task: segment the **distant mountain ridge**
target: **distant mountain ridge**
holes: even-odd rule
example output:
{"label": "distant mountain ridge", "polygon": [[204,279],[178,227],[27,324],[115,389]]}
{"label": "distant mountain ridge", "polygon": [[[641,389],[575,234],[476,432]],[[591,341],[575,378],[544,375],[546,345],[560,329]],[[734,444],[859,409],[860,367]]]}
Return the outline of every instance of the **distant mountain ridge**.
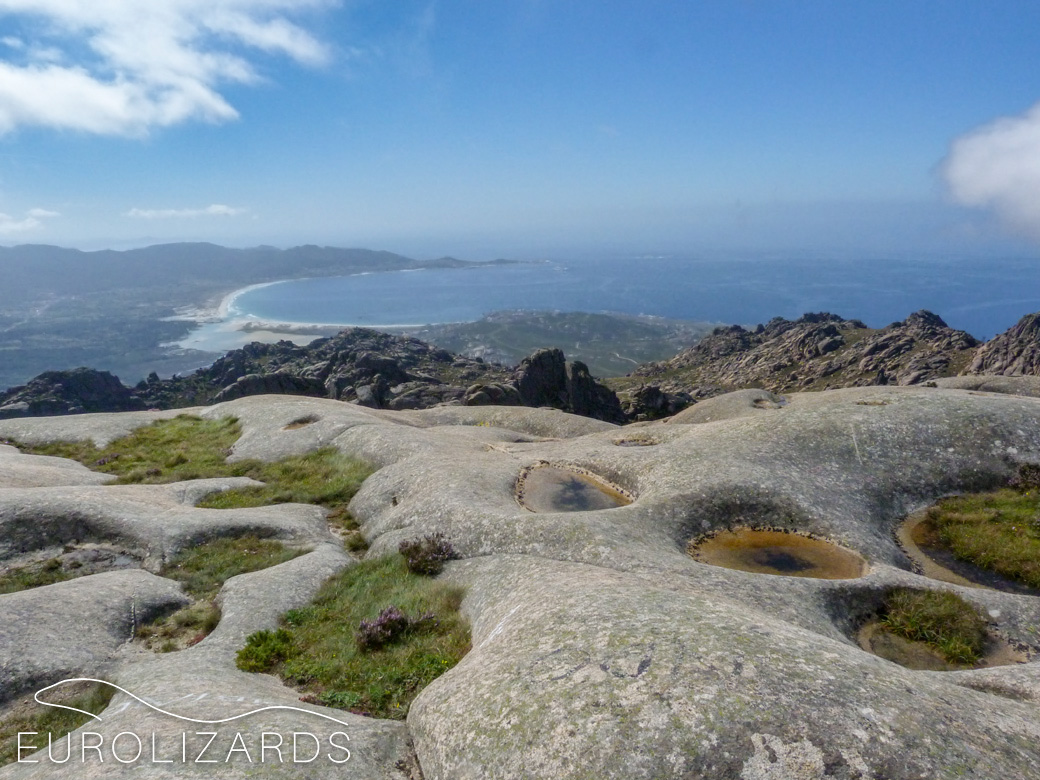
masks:
{"label": "distant mountain ridge", "polygon": [[760,388],[778,393],[876,385],[913,385],[958,375],[1040,376],[1040,313],[1027,315],[1005,333],[984,344],[927,311],[919,311],[880,330],[830,313],[807,314],[795,321],[778,318],[752,329],[735,326],[717,328],[700,342],[666,361],[644,365],[625,377],[597,382],[582,362],[567,362],[560,348],[539,349],[513,369],[439,349],[416,339],[355,327],[303,347],[288,342],[250,344],[193,373],[164,380],[154,373],[131,389],[110,374],[87,369],[45,372],[27,384],[0,394],[0,418],[8,417],[202,405],[258,394],[273,393],[318,396],[398,411],[444,405],[512,405],[547,406],[612,422],[654,419],[673,414],[701,399],[744,388]]}
{"label": "distant mountain ridge", "polygon": [[444,268],[461,267],[474,264],[451,257],[420,261],[387,251],[307,245],[284,249],[265,246],[241,249],[225,247],[209,243],[185,243],[156,245],[123,251],[113,250],[84,251],[47,245],[23,245],[0,248],[0,268],[8,294],[24,296],[51,293],[80,294],[130,288],[151,289],[189,282],[193,285],[246,285],[290,277],[323,276],[370,271],[386,271],[410,268]]}
{"label": "distant mountain ridge", "polygon": [[[207,243],[175,243],[122,251],[106,250],[88,252],[45,245],[25,245],[0,248],[0,388],[18,384],[43,371],[89,364],[135,380],[154,370],[167,376],[213,362],[220,354],[164,350],[160,345],[181,340],[192,327],[191,321],[168,319],[180,310],[215,306],[222,295],[251,284],[306,277],[321,277],[422,268],[446,268],[479,265],[448,257],[420,261],[390,252],[306,245],[283,250],[271,247],[234,249]],[[496,260],[495,265],[512,261]]]}

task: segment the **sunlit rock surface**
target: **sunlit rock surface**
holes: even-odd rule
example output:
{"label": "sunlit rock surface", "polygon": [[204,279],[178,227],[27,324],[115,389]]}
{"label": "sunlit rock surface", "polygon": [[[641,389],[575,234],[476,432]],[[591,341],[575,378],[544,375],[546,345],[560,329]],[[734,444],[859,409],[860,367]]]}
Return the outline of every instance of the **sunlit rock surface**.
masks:
{"label": "sunlit rock surface", "polygon": [[[996,486],[1026,463],[1040,463],[1040,399],[965,389],[915,387],[874,387],[776,396],[746,394],[716,401],[717,415],[620,427],[549,410],[474,406],[399,413],[300,397],[252,396],[195,411],[205,417],[236,416],[245,430],[231,457],[278,458],[331,445],[378,466],[350,505],[375,556],[396,550],[401,540],[439,531],[462,555],[441,576],[468,587],[463,609],[473,625],[473,650],[417,698],[404,725],[299,703],[299,694],[268,676],[241,673],[233,655],[249,632],[275,626],[281,611],[306,603],[328,575],[352,562],[325,530],[319,509],[289,505],[255,510],[196,510],[193,500],[220,484],[120,487],[91,484],[80,469],[24,460],[18,481],[0,488],[0,524],[5,562],[62,540],[62,518],[74,518],[76,542],[117,538],[154,571],[157,558],[206,535],[249,526],[314,548],[307,556],[225,583],[223,620],[215,632],[190,650],[157,656],[115,648],[124,625],[109,615],[125,601],[177,599],[177,588],[145,572],[108,573],[0,598],[0,608],[18,630],[0,634],[0,661],[12,696],[24,696],[47,675],[103,673],[143,697],[197,717],[226,717],[262,703],[296,705],[343,720],[350,737],[351,762],[343,767],[317,761],[293,776],[416,778],[416,759],[426,780],[502,778],[693,778],[855,780],[961,776],[979,778],[1032,777],[1040,763],[1040,662],[961,672],[914,672],[860,649],[855,635],[894,585],[954,590],[988,616],[991,629],[1031,658],[1040,651],[1040,599],[938,582],[916,574],[894,535],[903,517],[946,494]],[[860,576],[830,580],[748,572],[696,560],[686,551],[691,540],[742,527],[815,535],[865,560]],[[533,512],[518,501],[518,479],[540,464],[592,475],[632,497],[631,504]],[[109,440],[160,415],[136,413],[0,422],[0,438]],[[99,721],[82,728],[111,737],[136,724],[172,739],[183,727],[119,695]],[[76,775],[170,777],[219,774],[208,766],[122,765],[112,761]],[[220,776],[286,776],[294,770],[235,757]],[[66,777],[69,768],[48,763],[44,753],[39,764],[10,765],[0,777]],[[289,712],[253,716],[283,731],[326,728]],[[32,618],[63,602],[60,632]],[[70,609],[74,593],[97,608]],[[32,655],[31,671],[12,662]],[[4,462],[28,457],[2,451]]]}

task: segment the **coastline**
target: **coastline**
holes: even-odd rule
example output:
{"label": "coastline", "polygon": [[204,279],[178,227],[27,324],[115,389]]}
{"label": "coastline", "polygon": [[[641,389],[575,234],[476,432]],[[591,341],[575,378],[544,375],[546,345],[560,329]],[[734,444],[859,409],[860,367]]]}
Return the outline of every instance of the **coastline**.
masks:
{"label": "coastline", "polygon": [[[241,347],[252,342],[274,343],[285,339],[302,346],[316,339],[331,336],[345,328],[362,327],[385,331],[406,331],[434,325],[457,323],[404,323],[376,324],[361,322],[330,322],[273,320],[255,316],[235,310],[235,302],[242,296],[252,291],[276,285],[308,279],[314,277],[301,277],[253,284],[238,288],[205,305],[195,308],[184,308],[168,319],[192,322],[194,326],[182,339],[163,345],[168,347],[213,352],[223,352]],[[367,275],[372,272],[362,272],[345,276]]]}
{"label": "coastline", "polygon": [[299,280],[293,279],[284,279],[282,280],[253,284],[237,289],[226,295],[222,298],[215,311],[215,316],[227,321],[231,312],[231,308],[239,297],[249,292],[260,289]]}

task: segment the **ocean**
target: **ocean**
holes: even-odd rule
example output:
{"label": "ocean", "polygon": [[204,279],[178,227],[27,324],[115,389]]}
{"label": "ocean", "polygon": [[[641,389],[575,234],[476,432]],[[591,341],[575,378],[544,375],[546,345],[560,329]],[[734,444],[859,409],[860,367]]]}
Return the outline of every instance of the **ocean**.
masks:
{"label": "ocean", "polygon": [[[920,260],[916,259],[706,259],[650,256],[589,261],[524,263],[466,268],[410,271],[288,281],[244,290],[228,300],[226,319],[289,323],[321,323],[377,327],[472,321],[494,310],[538,309],[656,315],[671,318],[752,325],[775,317],[796,318],[804,313],[824,311],[862,320],[870,327],[881,327],[923,308],[938,314],[949,324],[984,340],[1008,328],[1024,315],[1040,309],[1040,262],[1029,258]],[[182,343],[205,349],[209,339],[203,329]]]}

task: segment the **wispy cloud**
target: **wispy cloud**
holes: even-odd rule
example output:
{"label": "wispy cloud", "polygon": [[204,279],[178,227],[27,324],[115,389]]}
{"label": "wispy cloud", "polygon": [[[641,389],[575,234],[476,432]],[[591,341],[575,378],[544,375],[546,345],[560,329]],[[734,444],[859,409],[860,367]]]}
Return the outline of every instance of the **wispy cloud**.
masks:
{"label": "wispy cloud", "polygon": [[30,231],[41,226],[43,220],[60,216],[58,212],[37,208],[28,210],[23,218],[17,218],[5,213],[0,213],[0,235],[6,235]]}
{"label": "wispy cloud", "polygon": [[993,209],[1003,220],[1015,229],[1040,240],[1040,103],[1022,115],[998,119],[955,140],[942,167],[942,173],[953,197],[964,205]]}
{"label": "wispy cloud", "polygon": [[163,209],[147,209],[133,208],[125,212],[125,216],[136,218],[147,219],[194,218],[209,216],[237,216],[247,213],[247,209],[232,207],[221,204],[213,204],[205,208]]}
{"label": "wispy cloud", "polygon": [[223,84],[256,82],[260,77],[244,52],[279,54],[306,65],[321,65],[329,59],[328,47],[288,17],[301,12],[338,5],[339,0],[0,0],[0,17],[18,17],[30,34],[2,39],[8,50],[0,53],[0,134],[21,126],[36,125],[114,135],[140,135],[152,128],[192,120],[219,122],[237,118],[237,112],[218,91]]}

